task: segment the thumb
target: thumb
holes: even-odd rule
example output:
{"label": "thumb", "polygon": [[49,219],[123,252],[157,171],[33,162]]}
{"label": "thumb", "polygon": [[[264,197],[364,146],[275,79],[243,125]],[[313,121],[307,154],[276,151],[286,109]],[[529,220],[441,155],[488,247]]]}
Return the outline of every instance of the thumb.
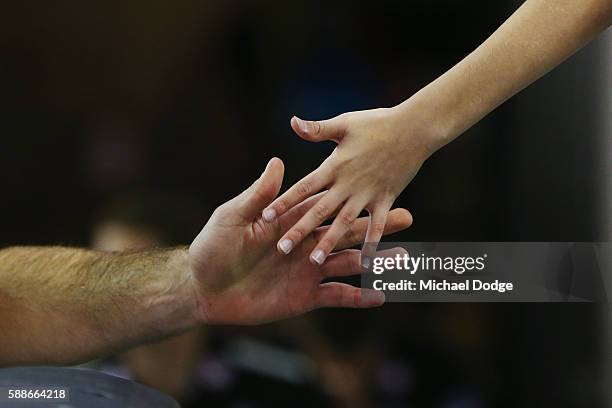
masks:
{"label": "thumb", "polygon": [[320,121],[307,121],[294,116],[291,120],[291,127],[300,137],[308,141],[317,142],[327,140],[333,140],[338,144],[344,135],[345,129],[344,123],[339,115],[331,119]]}
{"label": "thumb", "polygon": [[260,178],[248,189],[240,195],[239,213],[245,220],[252,221],[275,199],[279,192],[281,187],[284,173],[284,165],[281,159],[275,157],[270,160]]}

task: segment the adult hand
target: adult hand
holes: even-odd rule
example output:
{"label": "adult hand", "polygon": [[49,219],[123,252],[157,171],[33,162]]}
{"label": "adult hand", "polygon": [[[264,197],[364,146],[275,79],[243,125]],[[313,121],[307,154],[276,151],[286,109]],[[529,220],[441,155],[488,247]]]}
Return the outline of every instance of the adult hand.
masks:
{"label": "adult hand", "polygon": [[365,239],[366,243],[378,243],[383,233],[389,211],[395,199],[416,174],[431,150],[428,145],[431,124],[424,123],[422,115],[414,115],[409,127],[403,125],[393,109],[376,109],[347,113],[325,121],[305,121],[294,117],[291,121],[292,128],[303,139],[314,142],[330,140],[339,144],[332,154],[314,171],[290,188],[263,211],[263,219],[273,222],[306,199],[324,189],[328,189],[317,203],[282,236],[278,243],[278,250],[287,255],[302,242],[316,228],[337,212],[336,218],[309,254],[313,263],[322,264],[339,241],[353,226],[361,211],[365,209],[370,213],[369,227]]}
{"label": "adult hand", "polygon": [[[205,322],[225,324],[254,324],[267,322],[301,314],[319,307],[353,307],[360,308],[377,306],[384,303],[384,293],[368,289],[363,289],[337,282],[321,283],[323,279],[357,274],[361,272],[360,255],[358,250],[340,250],[358,244],[366,234],[367,218],[355,221],[333,248],[341,251],[331,254],[326,265],[314,265],[306,260],[306,255],[328,231],[330,227],[320,227],[303,240],[301,247],[288,256],[279,254],[275,245],[279,238],[320,200],[324,195],[314,196],[288,211],[271,222],[264,222],[260,216],[263,209],[271,203],[280,190],[284,169],[282,161],[275,158],[270,161],[261,177],[248,189],[235,198],[219,207],[191,245],[189,251],[189,262],[201,319]],[[407,228],[413,222],[410,213],[403,209],[396,209],[390,213],[384,232],[390,233]]]}

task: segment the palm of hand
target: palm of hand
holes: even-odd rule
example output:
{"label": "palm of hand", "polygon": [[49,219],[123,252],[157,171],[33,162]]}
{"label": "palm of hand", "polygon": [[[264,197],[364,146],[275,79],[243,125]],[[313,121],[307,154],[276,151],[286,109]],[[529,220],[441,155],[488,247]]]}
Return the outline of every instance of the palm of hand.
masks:
{"label": "palm of hand", "polygon": [[[264,226],[258,221],[249,226],[225,224],[214,216],[191,247],[197,252],[197,258],[193,258],[193,262],[202,266],[193,268],[199,289],[202,295],[202,313],[209,322],[228,322],[250,324],[266,322],[307,312],[316,306],[316,296],[322,276],[321,268],[309,263],[302,250],[288,257],[280,255],[275,247],[277,226],[270,224]],[[207,247],[200,247],[200,242],[207,242]]]}
{"label": "palm of hand", "polygon": [[[361,272],[360,255],[358,250],[345,250],[333,253],[324,265],[309,263],[307,255],[330,227],[321,227],[305,238],[301,246],[288,256],[280,254],[276,248],[276,241],[319,200],[320,196],[313,197],[290,210],[273,222],[264,222],[260,216],[262,210],[277,196],[282,182],[283,166],[279,159],[273,159],[269,163],[264,173],[249,189],[217,209],[209,221],[190,246],[189,261],[201,317],[205,321],[211,323],[251,324],[267,322],[301,314],[318,307],[372,307],[384,303],[384,296],[381,292],[358,288],[338,282],[320,283],[325,278],[351,275]],[[335,249],[347,248],[360,242],[365,235],[368,221],[362,218],[358,220],[338,244]],[[398,209],[391,213],[385,232],[390,233],[406,228],[411,224],[411,216],[406,210]]]}
{"label": "palm of hand", "polygon": [[300,245],[303,238],[337,212],[336,217],[328,233],[312,250],[310,254],[312,261],[320,264],[324,262],[338,241],[363,210],[367,210],[371,217],[366,242],[376,244],[381,238],[387,217],[395,199],[415,175],[428,154],[425,133],[420,124],[412,124],[409,130],[398,122],[397,115],[391,109],[377,109],[373,110],[348,113],[326,121],[308,122],[293,118],[291,124],[295,132],[303,138],[310,141],[332,140],[338,144],[335,150],[317,169],[306,176],[270,204],[261,214],[266,220],[272,221],[325,187],[328,191],[321,201],[285,232],[278,242],[279,251],[287,254]]}

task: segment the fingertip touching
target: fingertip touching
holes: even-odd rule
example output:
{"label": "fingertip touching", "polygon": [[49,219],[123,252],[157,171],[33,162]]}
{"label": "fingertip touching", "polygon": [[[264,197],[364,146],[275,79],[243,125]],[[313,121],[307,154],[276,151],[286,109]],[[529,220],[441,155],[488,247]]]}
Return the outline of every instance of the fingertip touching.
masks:
{"label": "fingertip touching", "polygon": [[349,200],[342,208],[326,233],[317,244],[315,248],[311,253],[310,260],[313,263],[321,265],[336,246],[343,236],[348,233],[357,219],[361,210],[365,204],[357,200]]}
{"label": "fingertip touching", "polygon": [[[279,241],[277,246],[280,252],[284,254],[288,254],[295,247],[314,230],[332,215],[341,204],[344,199],[342,195],[328,190],[316,204],[312,206],[300,220],[287,231]],[[313,253],[314,258],[310,259],[315,263],[321,264],[324,260],[327,254]]]}
{"label": "fingertip touching", "polygon": [[270,204],[262,213],[262,217],[265,221],[270,222],[281,216],[290,209],[303,202],[307,199],[320,192],[329,181],[331,173],[326,169],[319,168],[308,175],[291,187],[279,197]]}

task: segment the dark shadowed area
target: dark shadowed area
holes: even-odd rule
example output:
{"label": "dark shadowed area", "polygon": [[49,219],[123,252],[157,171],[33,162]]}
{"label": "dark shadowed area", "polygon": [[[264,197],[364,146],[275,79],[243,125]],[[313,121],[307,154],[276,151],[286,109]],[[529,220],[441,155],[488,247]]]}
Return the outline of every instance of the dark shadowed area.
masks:
{"label": "dark shadowed area", "polygon": [[[114,223],[151,237],[144,245],[187,245],[217,206],[238,194],[255,180],[273,155],[282,158],[287,169],[283,190],[314,169],[334,149],[331,143],[311,144],[294,135],[288,123],[293,114],[309,119],[329,118],[343,112],[398,104],[451,67],[493,32],[521,3],[516,1],[280,1],[164,2],[158,0],[123,2],[10,2],[0,12],[0,205],[0,246],[60,244],[89,247],[104,224]],[[196,335],[155,351],[171,357],[179,349],[192,351],[183,366],[188,372],[183,383],[163,390],[177,396],[185,406],[269,406],[276,403],[310,406],[515,407],[519,406],[604,407],[607,310],[591,304],[389,304],[373,311],[321,310],[295,320],[254,328],[208,327]],[[395,204],[413,212],[414,226],[387,239],[395,241],[594,241],[606,238],[601,222],[606,212],[603,188],[601,141],[610,136],[600,104],[607,73],[601,59],[611,48],[610,35],[583,49],[562,66],[508,102],[426,162],[420,172]],[[103,361],[103,368],[146,383],[134,367],[148,367],[140,355]]]}

